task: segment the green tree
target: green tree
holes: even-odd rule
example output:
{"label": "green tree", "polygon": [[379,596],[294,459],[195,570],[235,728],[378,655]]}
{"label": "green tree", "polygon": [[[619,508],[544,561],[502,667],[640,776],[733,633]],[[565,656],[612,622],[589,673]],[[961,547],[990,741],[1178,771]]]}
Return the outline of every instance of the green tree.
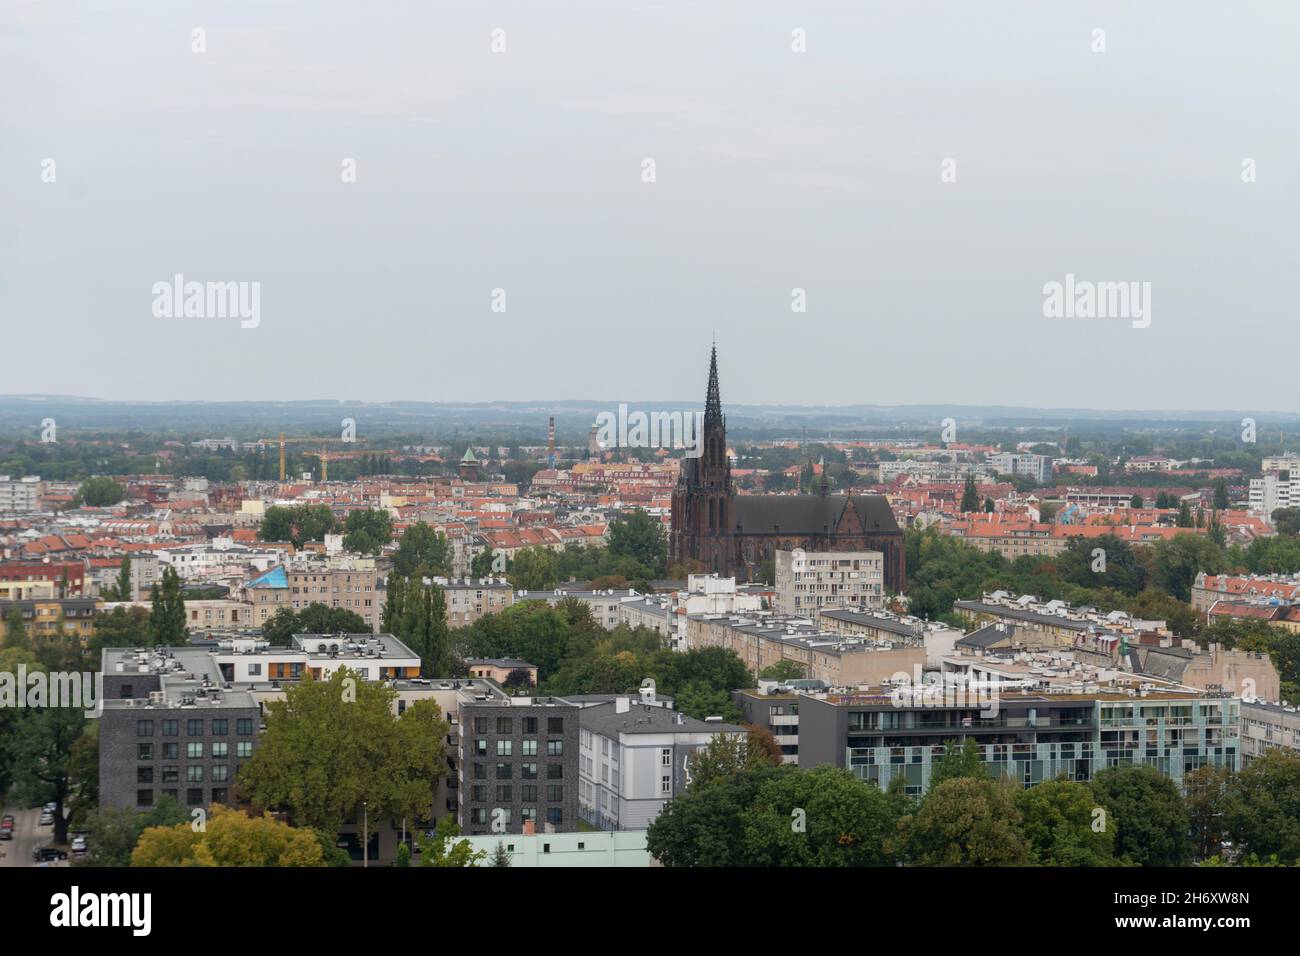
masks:
{"label": "green tree", "polygon": [[351,551],[366,554],[378,554],[392,539],[392,526],[391,517],[386,510],[369,509],[349,512],[345,524],[344,547]]}
{"label": "green tree", "polygon": [[76,500],[81,502],[90,507],[106,507],[119,503],[125,498],[126,490],[123,486],[112,479],[107,477],[91,477],[82,483],[76,495]]}
{"label": "green tree", "polygon": [[1007,866],[1024,865],[1031,861],[1031,846],[1020,830],[1021,819],[1010,783],[967,777],[948,779],[930,788],[916,813],[899,821],[900,843],[909,862],[922,866]]}
{"label": "green tree", "polygon": [[453,664],[449,631],[446,619],[446,599],[444,589],[436,584],[425,585],[415,581],[408,581],[402,602],[403,612],[394,634],[421,657],[423,675],[427,677],[445,677],[451,675]]}
{"label": "green tree", "polygon": [[472,844],[466,839],[454,840],[460,833],[459,827],[449,815],[439,819],[433,832],[424,836],[420,841],[422,867],[477,867],[486,856],[486,851],[475,851]]}
{"label": "green tree", "polygon": [[1120,860],[1142,866],[1177,866],[1186,862],[1190,849],[1187,837],[1190,825],[1188,812],[1176,785],[1155,768],[1141,765],[1119,765],[1102,769],[1094,777],[1091,788],[1097,802],[1106,812],[1106,827],[1114,830],[1114,852]]}
{"label": "green tree", "polygon": [[1274,855],[1289,865],[1300,865],[1300,754],[1270,748],[1263,756],[1256,758],[1227,782],[1222,803],[1224,828],[1229,837],[1241,850],[1263,858]]}
{"label": "green tree", "polygon": [[3,649],[18,648],[26,648],[28,644],[25,623],[21,607],[17,602],[11,604],[5,616],[5,620],[3,644]]}
{"label": "green tree", "polygon": [[443,743],[449,728],[435,701],[418,701],[397,718],[392,712],[396,691],[381,684],[361,680],[347,668],[339,668],[327,682],[308,678],[286,689],[285,698],[267,703],[267,728],[251,759],[240,767],[239,786],[256,806],[287,811],[295,823],[335,833],[368,803],[371,815],[381,818],[428,817],[439,780],[447,773]]}
{"label": "green tree", "polygon": [[512,855],[503,842],[498,841],[491,857],[491,861],[489,865],[496,868],[510,868],[512,860]]}
{"label": "green tree", "polygon": [[1270,516],[1279,535],[1285,537],[1293,537],[1300,534],[1300,507],[1292,507],[1275,509]]}
{"label": "green tree", "polygon": [[961,501],[960,509],[963,514],[980,511],[980,501],[973,473],[968,473],[965,480],[965,484]]}
{"label": "green tree", "polygon": [[186,621],[185,606],[179,576],[173,567],[169,565],[164,569],[160,582],[154,584],[151,590],[151,609],[149,621],[150,643],[161,646],[180,646],[188,643],[188,629]]}
{"label": "green tree", "polygon": [[290,541],[297,549],[310,541],[324,541],[325,535],[335,533],[338,529],[338,522],[331,510],[324,505],[299,505],[290,507],[274,506],[266,510],[259,532],[262,541]]}
{"label": "green tree", "polygon": [[785,767],[771,774],[759,785],[755,799],[741,814],[741,828],[747,865],[824,867],[829,866],[885,866],[894,861],[886,846],[897,824],[887,796],[879,788],[861,781],[846,769],[824,766],[806,770]]}
{"label": "green tree", "polygon": [[87,818],[85,825],[87,832],[87,853],[81,864],[98,867],[126,867],[131,865],[131,857],[142,833],[147,829],[155,827],[170,827],[191,822],[190,813],[179,805],[175,798],[164,794],[155,803],[153,807],[143,813],[129,808],[101,807]]}
{"label": "green tree", "polygon": [[103,596],[106,601],[133,601],[133,589],[131,579],[131,561],[129,555],[124,555],[122,561],[119,572],[114,584],[105,589]]}
{"label": "green tree", "polygon": [[982,757],[979,746],[973,738],[967,737],[961,741],[949,740],[944,744],[944,754],[932,769],[929,788],[931,791],[948,779],[989,779],[990,775]]}
{"label": "green tree", "polygon": [[518,590],[539,591],[551,590],[556,586],[557,580],[556,562],[554,554],[548,550],[537,546],[518,550],[510,561],[507,576],[511,584]]}
{"label": "green tree", "polygon": [[1230,769],[1207,764],[1184,776],[1185,797],[1190,823],[1190,833],[1196,860],[1204,860],[1216,855],[1225,839],[1224,802],[1232,776]]}
{"label": "green tree", "polygon": [[54,843],[66,843],[69,818],[67,811],[70,800],[76,793],[77,781],[75,774],[75,744],[85,729],[86,719],[82,710],[74,707],[42,707],[23,709],[11,728],[11,736],[5,745],[12,764],[12,774],[17,796],[29,806],[54,802]]}
{"label": "green tree", "polygon": [[1114,834],[1105,824],[1104,818],[1096,812],[1096,800],[1086,784],[1061,779],[1045,782],[1016,794],[1016,805],[1022,817],[1021,829],[1031,845],[1031,858],[1034,863],[1047,866],[1083,867],[1114,866]]}
{"label": "green tree", "polygon": [[1225,478],[1220,478],[1215,481],[1213,499],[1213,507],[1217,510],[1227,510],[1230,506],[1230,501],[1227,483]]}
{"label": "green tree", "polygon": [[805,675],[805,666],[790,659],[784,659],[763,669],[759,675],[760,679],[773,680],[780,682],[785,682],[798,679],[803,679]]}
{"label": "green tree", "polygon": [[691,787],[705,786],[721,777],[741,773],[751,768],[763,765],[780,765],[779,753],[775,762],[756,734],[750,733],[743,735],[726,733],[714,735],[705,746],[694,752],[689,759]]}
{"label": "green tree", "polygon": [[495,575],[493,566],[496,559],[496,554],[490,545],[474,557],[471,563],[471,575],[477,579],[482,579]]}
{"label": "green tree", "polygon": [[611,521],[608,532],[608,552],[613,557],[630,557],[650,570],[654,575],[662,575],[666,569],[667,541],[663,523],[641,509],[636,509],[629,514]]}
{"label": "green tree", "polygon": [[1192,534],[1178,534],[1172,538],[1156,542],[1152,547],[1154,556],[1154,582],[1161,590],[1183,602],[1190,602],[1190,588],[1198,572],[1203,571],[1209,574],[1219,574],[1227,568],[1227,557],[1222,548],[1203,536]]}
{"label": "green tree", "polygon": [[444,576],[449,575],[451,570],[451,549],[444,535],[430,527],[427,523],[420,521],[408,527],[400,537],[397,550],[393,556],[393,569],[403,577]]}
{"label": "green tree", "polygon": [[647,850],[665,867],[696,866],[719,867],[739,867],[749,865],[748,843],[745,838],[744,813],[755,801],[761,785],[782,771],[770,766],[759,766],[741,773],[722,775],[704,786],[692,786],[669,802],[650,824],[647,833]]}

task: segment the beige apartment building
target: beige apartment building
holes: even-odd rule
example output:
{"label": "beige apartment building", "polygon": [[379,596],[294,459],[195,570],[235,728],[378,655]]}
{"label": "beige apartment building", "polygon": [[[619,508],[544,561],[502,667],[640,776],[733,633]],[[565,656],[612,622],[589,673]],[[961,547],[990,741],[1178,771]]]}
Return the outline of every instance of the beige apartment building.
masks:
{"label": "beige apartment building", "polygon": [[790,551],[778,550],[775,554],[775,592],[774,609],[777,613],[799,615],[814,615],[823,608],[881,607],[884,599],[884,577],[883,554],[877,551],[815,552],[796,549]]}
{"label": "beige apartment building", "polygon": [[926,665],[926,651],[922,645],[891,641],[876,641],[832,633],[803,619],[769,615],[749,617],[703,615],[687,618],[688,646],[693,649],[703,647],[723,647],[731,649],[757,678],[766,668],[782,661],[790,661],[801,665],[804,678],[824,681],[827,685],[839,687],[881,682],[900,672],[912,675]]}
{"label": "beige apartment building", "polygon": [[258,626],[264,625],[282,606],[298,612],[314,602],[351,611],[362,618],[373,633],[378,631],[386,598],[385,578],[371,564],[370,568],[314,568],[294,570],[279,566],[271,569],[246,584],[241,592],[242,600],[251,605],[252,623]]}
{"label": "beige apartment building", "polygon": [[437,582],[443,587],[446,596],[448,625],[453,628],[466,626],[475,622],[484,615],[498,613],[511,606],[515,598],[513,587],[506,580],[489,578],[473,580],[467,578],[462,581],[453,580],[447,583]]}

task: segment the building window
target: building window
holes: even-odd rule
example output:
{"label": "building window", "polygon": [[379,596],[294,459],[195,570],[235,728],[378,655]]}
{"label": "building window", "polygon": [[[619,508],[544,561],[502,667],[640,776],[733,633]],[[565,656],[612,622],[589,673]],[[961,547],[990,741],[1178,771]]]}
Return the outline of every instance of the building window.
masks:
{"label": "building window", "polygon": [[521,800],[528,802],[536,801],[538,797],[538,789],[536,785],[532,784],[523,784],[521,787]]}
{"label": "building window", "polygon": [[671,777],[666,775],[661,777],[661,793],[667,794],[671,792]]}
{"label": "building window", "polygon": [[212,802],[225,804],[227,800],[227,788],[214,788],[212,792]]}
{"label": "building window", "polygon": [[547,822],[557,826],[562,824],[563,820],[563,811],[561,807],[547,807]]}
{"label": "building window", "polygon": [[489,724],[488,718],[480,716],[478,716],[473,719],[475,733],[487,733]]}
{"label": "building window", "polygon": [[224,736],[228,734],[228,719],[212,719],[212,734],[218,736]]}
{"label": "building window", "polygon": [[253,722],[251,718],[239,718],[236,722],[236,733],[242,736],[251,736],[253,732]]}
{"label": "building window", "polygon": [[178,736],[179,721],[174,719],[162,720],[162,734],[165,736]]}
{"label": "building window", "polygon": [[474,744],[474,754],[477,756],[486,756],[488,751],[487,745],[487,741],[484,737],[483,739],[477,739]]}
{"label": "building window", "polygon": [[179,774],[178,767],[174,766],[164,766],[162,769],[162,783],[177,783],[179,780]]}
{"label": "building window", "polygon": [[523,720],[523,733],[528,734],[536,734],[538,730],[538,718],[534,717],[525,717]]}
{"label": "building window", "polygon": [[564,719],[560,717],[547,717],[547,732],[551,734],[562,734],[564,731]]}
{"label": "building window", "polygon": [[513,779],[513,765],[505,762],[496,763],[496,779],[501,780],[506,780]]}
{"label": "building window", "polygon": [[538,771],[538,767],[537,763],[521,763],[521,779],[528,780],[532,780],[537,779]]}
{"label": "building window", "polygon": [[189,719],[187,722],[187,736],[194,737],[203,735],[203,719]]}
{"label": "building window", "polygon": [[189,788],[187,791],[187,801],[189,805],[194,806],[202,805],[204,801],[202,788]]}
{"label": "building window", "polygon": [[512,740],[496,740],[496,752],[497,756],[512,756]]}
{"label": "building window", "polygon": [[252,745],[252,741],[242,741],[236,743],[236,757],[242,759],[251,757]]}
{"label": "building window", "polygon": [[153,720],[137,720],[137,736],[144,737],[149,737],[153,735]]}
{"label": "building window", "polygon": [[671,748],[663,748],[661,751],[661,765],[666,767],[671,766],[672,754]]}
{"label": "building window", "polygon": [[144,761],[153,759],[154,753],[152,743],[138,743],[137,748],[137,752],[138,760]]}
{"label": "building window", "polygon": [[137,767],[137,783],[153,783],[153,767]]}
{"label": "building window", "polygon": [[191,742],[187,744],[187,757],[191,759],[198,759],[203,757],[203,752],[204,746],[202,742]]}
{"label": "building window", "polygon": [[563,765],[560,763],[547,763],[547,778],[553,780],[563,778]]}
{"label": "building window", "polygon": [[204,769],[202,765],[191,765],[187,767],[187,782],[202,782],[204,777]]}
{"label": "building window", "polygon": [[547,741],[547,754],[550,756],[560,756],[563,752],[563,741],[558,739],[553,739]]}
{"label": "building window", "polygon": [[497,786],[497,798],[498,802],[506,803],[513,802],[513,790],[512,785],[506,784]]}
{"label": "building window", "polygon": [[219,759],[224,759],[228,757],[228,742],[214,742],[211,746],[211,757]]}
{"label": "building window", "polygon": [[139,789],[137,792],[137,806],[144,807],[149,807],[153,805],[154,799],[154,793],[152,789]]}
{"label": "building window", "polygon": [[547,791],[548,793],[548,801],[553,802],[563,802],[563,785],[548,785]]}
{"label": "building window", "polygon": [[498,717],[496,721],[496,734],[512,734],[513,719],[509,717]]}
{"label": "building window", "polygon": [[212,782],[226,782],[229,778],[229,768],[225,765],[217,765],[212,768]]}

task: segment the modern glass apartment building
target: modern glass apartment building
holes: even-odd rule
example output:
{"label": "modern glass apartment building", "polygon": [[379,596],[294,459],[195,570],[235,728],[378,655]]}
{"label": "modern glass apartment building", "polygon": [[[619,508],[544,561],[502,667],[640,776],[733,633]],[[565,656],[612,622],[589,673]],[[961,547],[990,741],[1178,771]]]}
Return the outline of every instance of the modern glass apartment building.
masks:
{"label": "modern glass apartment building", "polygon": [[1241,699],[1217,697],[1181,690],[1141,690],[1077,694],[1030,691],[1003,692],[991,703],[957,699],[917,702],[882,688],[858,693],[800,695],[799,766],[833,765],[850,768],[857,776],[885,788],[897,777],[902,777],[910,794],[924,793],[948,741],[974,739],[992,772],[1028,786],[1060,776],[1085,782],[1101,769],[1121,764],[1151,765],[1181,785],[1185,775],[1203,765],[1239,769]]}

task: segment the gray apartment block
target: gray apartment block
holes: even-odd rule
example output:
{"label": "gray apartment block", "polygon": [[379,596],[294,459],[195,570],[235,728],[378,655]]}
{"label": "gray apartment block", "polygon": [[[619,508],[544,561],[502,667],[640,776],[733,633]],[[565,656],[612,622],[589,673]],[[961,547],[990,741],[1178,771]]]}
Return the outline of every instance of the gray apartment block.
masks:
{"label": "gray apartment block", "polygon": [[1255,701],[1243,702],[1241,710],[1242,736],[1242,761],[1247,762],[1263,755],[1271,749],[1279,749],[1295,752],[1300,751],[1300,714],[1294,706]]}
{"label": "gray apartment block", "polygon": [[523,833],[525,822],[531,820],[537,832],[577,830],[578,796],[579,706],[556,697],[509,697],[490,684],[486,689],[461,697],[459,709],[458,766],[459,824],[465,834]]}
{"label": "gray apartment block", "polygon": [[213,656],[206,650],[185,648],[165,649],[108,648],[103,651],[103,688],[99,718],[99,785],[101,806],[146,810],[167,794],[183,806],[198,807],[227,802],[240,764],[251,756],[257,743],[260,721],[259,708],[250,693],[225,689]]}

